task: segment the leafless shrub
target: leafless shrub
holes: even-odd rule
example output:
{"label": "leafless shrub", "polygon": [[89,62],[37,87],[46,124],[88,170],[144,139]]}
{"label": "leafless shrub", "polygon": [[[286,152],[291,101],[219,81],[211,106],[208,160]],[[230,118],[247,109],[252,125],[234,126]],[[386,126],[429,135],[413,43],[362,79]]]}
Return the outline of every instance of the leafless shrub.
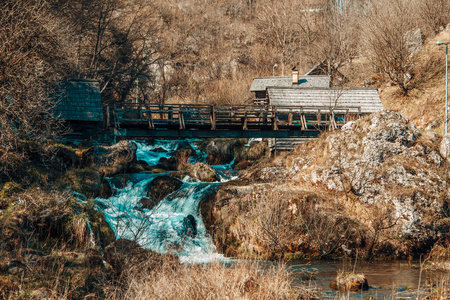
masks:
{"label": "leafless shrub", "polygon": [[261,198],[257,200],[255,211],[257,222],[261,231],[259,237],[267,247],[271,254],[271,258],[275,258],[276,253],[281,253],[281,259],[283,259],[285,250],[297,233],[293,220],[294,216],[292,200],[292,195],[287,192],[275,191],[269,195],[261,195]]}
{"label": "leafless shrub", "polygon": [[439,32],[441,27],[445,27],[450,21],[450,3],[445,0],[422,0],[417,2],[417,7],[419,11],[419,15],[421,19],[422,25],[427,31],[435,34]]}

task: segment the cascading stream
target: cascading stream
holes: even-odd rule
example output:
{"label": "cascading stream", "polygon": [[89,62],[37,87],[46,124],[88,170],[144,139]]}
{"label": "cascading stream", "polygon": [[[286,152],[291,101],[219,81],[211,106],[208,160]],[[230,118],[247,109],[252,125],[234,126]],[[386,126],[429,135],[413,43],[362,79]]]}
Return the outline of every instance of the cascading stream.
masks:
{"label": "cascading stream", "polygon": [[[179,257],[181,262],[190,263],[202,263],[225,258],[217,252],[211,238],[207,233],[199,208],[200,201],[209,196],[218,188],[220,182],[206,183],[190,177],[186,176],[180,189],[168,195],[150,210],[141,208],[140,200],[146,196],[147,187],[154,178],[170,173],[155,174],[146,172],[135,174],[130,174],[130,178],[125,187],[118,189],[115,195],[107,199],[96,199],[99,207],[104,213],[107,221],[115,232],[117,239],[122,238],[134,240],[144,247],[160,253],[176,253]],[[150,165],[156,165],[162,157],[170,157],[179,145],[178,141],[157,141],[150,145],[137,142],[138,148],[137,152],[138,160],[146,161]],[[221,182],[228,181],[227,174],[231,173],[231,164],[229,165],[213,166],[221,178]],[[191,159],[189,163],[193,163],[205,159],[206,155],[198,150],[193,143],[189,143],[197,152],[196,159]]]}

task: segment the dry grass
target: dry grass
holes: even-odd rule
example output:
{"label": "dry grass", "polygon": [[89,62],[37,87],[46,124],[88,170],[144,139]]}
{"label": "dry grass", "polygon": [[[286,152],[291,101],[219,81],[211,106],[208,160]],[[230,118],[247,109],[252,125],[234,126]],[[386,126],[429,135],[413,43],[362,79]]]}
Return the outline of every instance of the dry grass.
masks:
{"label": "dry grass", "polygon": [[140,266],[130,268],[128,277],[127,288],[123,290],[113,289],[106,293],[108,299],[124,299],[128,300],[135,299],[298,299],[300,294],[307,295],[306,291],[300,288],[295,290],[291,284],[292,278],[285,265],[277,265],[267,268],[254,262],[240,262],[228,267],[222,263],[218,262],[206,265],[182,265],[166,260],[160,268],[147,272],[139,272]]}

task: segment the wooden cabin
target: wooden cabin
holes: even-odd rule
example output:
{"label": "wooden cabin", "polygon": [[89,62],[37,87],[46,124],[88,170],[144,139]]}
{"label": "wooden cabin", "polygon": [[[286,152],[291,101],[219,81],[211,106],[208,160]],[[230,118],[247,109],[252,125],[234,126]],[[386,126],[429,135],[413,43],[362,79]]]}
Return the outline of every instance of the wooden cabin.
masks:
{"label": "wooden cabin", "polygon": [[70,81],[63,82],[59,89],[58,98],[58,103],[54,111],[55,117],[66,121],[73,131],[71,135],[72,139],[76,136],[82,139],[90,137],[102,128],[104,121],[99,83],[97,81],[81,80],[68,80]]}
{"label": "wooden cabin", "polygon": [[[301,106],[311,108],[327,107],[331,109],[342,107],[349,108],[349,113],[344,121],[352,120],[352,112],[354,117],[377,112],[383,109],[381,101],[379,97],[377,88],[351,88],[331,87],[331,80],[330,76],[324,75],[310,75],[313,74],[320,74],[320,66],[324,64],[322,62],[309,71],[306,75],[300,76],[294,68],[292,76],[286,77],[262,77],[254,78],[251,88],[251,91],[255,93],[255,98],[254,103],[261,105],[274,105],[278,107],[296,107]],[[273,151],[288,150],[292,149],[297,145],[304,142],[309,139],[299,138],[279,138],[275,139],[269,139],[269,145]]]}
{"label": "wooden cabin", "polygon": [[297,88],[287,88],[269,87],[267,90],[267,98],[270,105],[283,106],[289,106],[328,107],[332,108],[343,107],[350,107],[350,113],[356,113],[364,115],[380,111],[383,107],[379,97],[377,88],[363,87],[350,89],[332,88],[305,88],[301,89]]}

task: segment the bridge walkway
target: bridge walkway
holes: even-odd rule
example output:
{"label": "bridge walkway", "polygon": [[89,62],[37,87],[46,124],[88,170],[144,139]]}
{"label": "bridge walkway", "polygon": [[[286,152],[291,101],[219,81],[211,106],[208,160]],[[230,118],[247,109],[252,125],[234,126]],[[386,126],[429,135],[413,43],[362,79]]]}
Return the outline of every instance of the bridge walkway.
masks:
{"label": "bridge walkway", "polygon": [[208,105],[186,104],[167,104],[163,105],[151,104],[121,104],[107,109],[107,126],[115,130],[116,135],[128,137],[197,137],[201,138],[222,137],[278,137],[282,138],[295,137],[315,137],[321,132],[337,129],[348,121],[361,117],[361,107],[292,106],[254,105]]}

